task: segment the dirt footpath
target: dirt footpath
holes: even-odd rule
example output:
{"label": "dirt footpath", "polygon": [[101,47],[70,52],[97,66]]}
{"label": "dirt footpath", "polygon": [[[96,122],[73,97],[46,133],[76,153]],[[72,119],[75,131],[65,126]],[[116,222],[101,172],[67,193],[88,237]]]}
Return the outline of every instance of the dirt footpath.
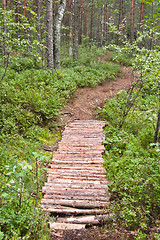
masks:
{"label": "dirt footpath", "polygon": [[73,96],[69,101],[66,106],[63,110],[61,114],[61,121],[62,125],[77,119],[80,120],[87,120],[96,119],[96,111],[97,107],[102,107],[104,104],[106,99],[109,98],[113,97],[114,94],[120,90],[126,88],[128,88],[131,84],[133,80],[132,77],[132,72],[131,68],[123,67],[121,67],[121,76],[116,79],[112,81],[105,80],[102,85],[98,86],[95,88],[82,88],[77,90]]}

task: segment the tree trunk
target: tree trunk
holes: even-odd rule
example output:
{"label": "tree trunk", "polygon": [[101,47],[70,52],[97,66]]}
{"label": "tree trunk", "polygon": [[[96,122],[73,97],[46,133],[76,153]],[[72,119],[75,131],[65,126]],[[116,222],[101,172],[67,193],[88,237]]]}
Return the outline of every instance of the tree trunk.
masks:
{"label": "tree trunk", "polygon": [[101,39],[100,37],[101,41],[100,43],[102,47],[103,44],[104,38],[104,5],[102,0],[101,7]]}
{"label": "tree trunk", "polygon": [[41,35],[40,22],[41,6],[41,0],[37,0],[37,16],[38,20],[37,29],[39,39],[41,39]]}
{"label": "tree trunk", "polygon": [[140,31],[142,31],[143,19],[144,5],[144,1],[142,0],[141,4],[140,13]]}
{"label": "tree trunk", "polygon": [[69,8],[69,13],[70,11],[69,16],[69,56],[72,56],[73,52],[73,44],[72,29],[72,23],[73,9],[73,5],[72,0],[69,0],[68,4]]}
{"label": "tree trunk", "polygon": [[123,23],[122,32],[122,36],[124,37],[122,37],[124,41],[126,34],[126,27],[125,14],[125,0],[122,0],[122,25]]}
{"label": "tree trunk", "polygon": [[[4,33],[3,38],[3,52],[5,56],[6,53],[6,35],[7,31],[6,30],[6,17],[4,12],[3,18],[4,16],[3,21],[3,29]],[[3,0],[3,9],[5,13],[6,10],[6,0]]]}
{"label": "tree trunk", "polygon": [[134,14],[135,0],[131,0],[131,17],[130,32],[130,39],[131,45],[133,43],[134,39]]}
{"label": "tree trunk", "polygon": [[157,143],[158,141],[158,137],[160,125],[160,105],[159,108],[157,121],[156,128],[154,136],[154,143]]}
{"label": "tree trunk", "polygon": [[83,0],[80,0],[79,9],[79,29],[78,40],[79,46],[82,42],[82,30],[83,16]]}
{"label": "tree trunk", "polygon": [[[108,5],[106,2],[106,23],[110,23],[109,22],[109,16]],[[108,24],[106,24],[106,41],[110,40],[109,39],[109,28]]]}
{"label": "tree trunk", "polygon": [[78,61],[78,31],[79,19],[79,15],[78,6],[79,0],[74,0],[74,14],[73,29],[73,59],[76,61]]}
{"label": "tree trunk", "polygon": [[119,9],[118,16],[117,29],[119,30],[120,29],[121,17],[121,8],[122,10],[121,4],[122,2],[120,0],[119,5]]}
{"label": "tree trunk", "polygon": [[93,3],[94,5],[93,0],[92,1],[92,3],[90,11],[90,34],[89,39],[90,37],[90,43],[92,41],[93,37]]}
{"label": "tree trunk", "polygon": [[84,12],[83,25],[83,34],[86,38],[87,36],[87,8],[84,8]]}
{"label": "tree trunk", "polygon": [[18,14],[19,12],[19,6],[18,1],[14,1],[15,7],[15,20],[17,24],[19,20]]}
{"label": "tree trunk", "polygon": [[100,44],[100,8],[98,5],[97,14],[97,30],[96,39],[99,46]]}
{"label": "tree trunk", "polygon": [[53,7],[52,0],[47,0],[47,65],[48,69],[49,69],[53,70],[54,66],[53,59]]}
{"label": "tree trunk", "polygon": [[59,4],[58,5],[55,15],[54,22],[54,67],[58,69],[60,69],[60,31],[62,20],[63,18],[66,5],[66,0],[61,0]]}

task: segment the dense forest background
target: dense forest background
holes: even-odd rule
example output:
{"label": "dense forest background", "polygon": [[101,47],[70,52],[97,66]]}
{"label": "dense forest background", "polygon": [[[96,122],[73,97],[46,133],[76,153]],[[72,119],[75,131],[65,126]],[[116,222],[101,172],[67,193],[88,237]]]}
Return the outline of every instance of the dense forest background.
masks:
{"label": "dense forest background", "polygon": [[[51,153],[44,151],[44,146],[53,145],[59,140],[61,127],[58,122],[60,111],[78,87],[95,87],[106,79],[111,81],[121,74],[120,65],[124,65],[132,68],[132,85],[130,89],[119,92],[113,99],[108,100],[103,108],[99,110],[99,117],[109,122],[105,130],[106,135],[105,146],[106,150],[104,155],[105,167],[111,169],[106,175],[111,181],[109,190],[111,195],[111,211],[116,214],[110,226],[123,227],[133,239],[159,239],[160,210],[159,192],[160,173],[159,168],[160,150],[159,146],[160,136],[159,132],[160,124],[160,7],[159,0],[75,0],[47,1],[37,0],[3,0],[0,4],[0,140],[0,239],[49,239],[49,230],[47,224],[48,219],[55,219],[40,209],[41,188],[46,178],[45,174],[47,163],[51,162]],[[103,55],[109,53],[109,62],[101,62],[100,60]]]}

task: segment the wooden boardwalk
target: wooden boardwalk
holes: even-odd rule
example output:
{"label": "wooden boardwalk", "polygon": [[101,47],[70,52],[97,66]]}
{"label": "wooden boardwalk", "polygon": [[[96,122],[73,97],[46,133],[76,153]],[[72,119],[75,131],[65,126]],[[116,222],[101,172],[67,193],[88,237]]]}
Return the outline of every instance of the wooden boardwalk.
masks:
{"label": "wooden boardwalk", "polygon": [[[107,193],[108,185],[107,187],[108,182],[106,178],[102,164],[103,164],[102,152],[104,151],[104,147],[102,143],[104,139],[103,128],[105,126],[105,122],[92,120],[76,120],[68,126],[66,126],[62,135],[62,139],[59,145],[59,149],[53,153],[53,159],[50,168],[47,172],[47,182],[43,188],[42,191],[44,195],[42,200],[41,205],[44,210],[58,215],[62,214],[66,216],[65,218],[58,218],[57,222],[49,225],[56,229],[62,229],[66,228],[77,229],[85,227],[85,224],[98,224],[101,219],[100,215],[104,212],[108,204],[109,200]],[[73,217],[67,217],[67,215],[71,215]]]}

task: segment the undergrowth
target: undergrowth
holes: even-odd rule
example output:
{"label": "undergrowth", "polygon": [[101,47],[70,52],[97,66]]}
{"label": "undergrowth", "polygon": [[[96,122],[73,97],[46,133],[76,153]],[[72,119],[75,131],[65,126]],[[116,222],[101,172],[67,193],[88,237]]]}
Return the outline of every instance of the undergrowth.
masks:
{"label": "undergrowth", "polygon": [[[105,135],[106,137],[104,142],[105,148],[104,161],[105,161],[104,165],[106,169],[106,176],[109,181],[110,179],[109,189],[111,200],[111,204],[110,208],[115,214],[115,220],[117,225],[124,228],[133,239],[148,239],[147,236],[150,239],[158,239],[159,235],[160,213],[160,198],[159,200],[160,192],[159,186],[160,180],[160,171],[159,166],[160,152],[159,143],[153,145],[153,138],[155,130],[155,124],[157,119],[158,99],[157,95],[148,94],[144,89],[137,98],[136,101],[132,102],[132,106],[125,119],[125,121],[121,121],[124,117],[124,110],[127,104],[127,100],[129,95],[129,91],[122,90],[113,98],[107,101],[105,107],[100,112],[102,119],[108,121],[108,125],[105,129]],[[133,94],[134,96],[138,90],[136,87]]]}
{"label": "undergrowth", "polygon": [[[1,89],[0,94],[0,139],[1,143],[0,148],[0,175],[1,179],[0,184],[0,239],[10,239],[14,240],[23,239],[49,239],[49,231],[47,224],[49,216],[40,209],[41,189],[45,180],[46,163],[51,161],[51,153],[45,153],[42,149],[42,144],[53,145],[60,137],[57,121],[61,110],[65,103],[75,91],[77,87],[94,87],[98,84],[101,84],[105,79],[112,80],[120,73],[120,69],[118,65],[98,62],[98,57],[103,51],[95,48],[91,49],[82,49],[82,54],[78,63],[66,58],[62,59],[62,70],[57,70],[53,71],[42,69],[42,64],[41,59],[26,55],[22,56],[17,54],[10,57],[8,67],[6,73],[4,67],[0,68]],[[0,61],[3,66],[2,55]],[[86,58],[86,51],[88,51],[88,55]]]}

